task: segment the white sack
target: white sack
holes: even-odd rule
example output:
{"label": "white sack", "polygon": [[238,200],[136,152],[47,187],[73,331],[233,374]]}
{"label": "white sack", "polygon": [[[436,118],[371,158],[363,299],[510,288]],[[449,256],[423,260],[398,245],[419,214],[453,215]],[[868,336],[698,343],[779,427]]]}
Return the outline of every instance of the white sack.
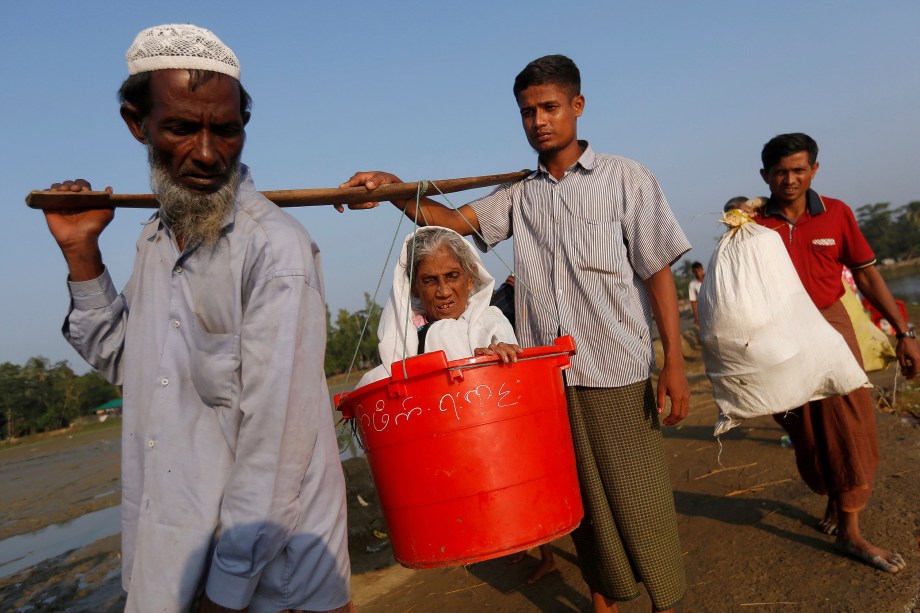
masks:
{"label": "white sack", "polygon": [[706,372],[712,383],[714,400],[721,413],[715,427],[715,436],[726,432],[742,419],[784,412],[803,405],[809,401],[847,393],[860,387],[869,387],[869,382],[842,336],[827,323],[804,289],[778,233],[749,221],[725,233],[711,259],[699,294],[698,305],[702,351]]}

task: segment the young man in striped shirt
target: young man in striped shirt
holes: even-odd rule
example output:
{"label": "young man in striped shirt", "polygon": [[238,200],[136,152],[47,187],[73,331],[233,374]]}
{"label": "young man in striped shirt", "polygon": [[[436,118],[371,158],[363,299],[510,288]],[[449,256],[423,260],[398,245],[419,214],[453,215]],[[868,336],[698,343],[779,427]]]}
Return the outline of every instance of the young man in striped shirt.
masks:
{"label": "young man in striped shirt", "polygon": [[[483,250],[514,235],[515,268],[521,291],[516,292],[517,332],[523,346],[550,345],[560,332],[573,335],[578,351],[566,376],[570,415],[586,517],[573,535],[584,577],[592,593],[595,611],[617,611],[616,602],[638,598],[637,580],[645,583],[655,611],[670,611],[685,593],[685,579],[678,539],[672,490],[662,447],[659,418],[671,397],[671,408],[664,424],[675,424],[686,416],[689,394],[680,346],[677,296],[670,265],[691,248],[650,171],[626,158],[594,153],[588,143],[577,139],[577,120],[585,109],[578,69],[570,59],[556,54],[532,61],[515,79],[514,92],[528,141],[538,154],[538,169],[520,183],[502,185],[484,198],[455,210],[424,198],[418,217],[414,200],[393,202],[411,218],[451,228],[464,235],[473,234]],[[650,383],[654,360],[651,329],[652,314],[660,331],[665,357],[655,394]],[[388,173],[359,172],[343,186],[365,185],[369,190],[400,179]]]}

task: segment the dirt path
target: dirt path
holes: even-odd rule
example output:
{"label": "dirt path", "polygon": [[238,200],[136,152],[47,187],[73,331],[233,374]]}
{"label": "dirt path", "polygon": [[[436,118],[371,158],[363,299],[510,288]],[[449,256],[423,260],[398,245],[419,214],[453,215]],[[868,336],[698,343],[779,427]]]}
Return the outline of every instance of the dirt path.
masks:
{"label": "dirt path", "polygon": [[[899,550],[909,562],[906,570],[898,575],[883,574],[833,552],[831,539],[813,529],[824,502],[808,490],[795,471],[792,450],[780,445],[781,431],[770,418],[752,420],[723,437],[720,468],[719,445],[711,436],[716,411],[693,343],[685,347],[693,393],[691,414],[679,427],[666,430],[665,448],[670,466],[690,592],[679,609],[687,612],[756,611],[860,611],[901,613],[920,604],[920,485],[920,430],[911,419],[880,413],[878,421],[882,455],[875,496],[861,517],[865,533],[876,543]],[[566,537],[553,543],[559,570],[532,586],[523,581],[536,561],[535,553],[517,567],[495,560],[461,568],[413,571],[395,565],[386,542],[373,534],[385,530],[364,460],[346,461],[354,599],[362,611],[426,612],[515,611],[590,611],[590,604],[578,571],[571,540]],[[117,503],[118,427],[60,436],[0,451],[0,539]],[[123,604],[118,566],[118,537],[111,537],[0,580],[0,611],[118,611]],[[648,612],[649,600],[644,594],[637,601],[620,606],[624,613]],[[920,411],[920,390],[899,397]],[[890,374],[877,379],[890,382]]]}
{"label": "dirt path", "polygon": [[[670,467],[690,591],[679,609],[690,612],[761,611],[903,612],[920,605],[920,554],[916,540],[920,534],[920,432],[913,421],[879,413],[879,434],[883,453],[875,497],[862,517],[865,534],[880,544],[900,550],[909,561],[906,571],[897,576],[884,574],[836,554],[830,539],[813,528],[824,501],[811,493],[797,475],[792,450],[779,444],[783,431],[769,418],[753,420],[722,437],[721,467],[719,463],[719,443],[711,437],[716,410],[695,348],[685,347],[693,393],[691,414],[679,427],[666,430],[665,447]],[[533,586],[524,580],[537,561],[535,550],[521,566],[509,566],[502,559],[454,569],[414,571],[394,567],[355,578],[355,600],[369,611],[590,611],[590,603],[578,570],[572,541],[566,537],[553,543],[559,570]],[[637,601],[620,606],[622,613],[649,612],[651,604],[644,593]],[[399,589],[386,589],[398,581]],[[878,379],[890,381],[888,374]]]}

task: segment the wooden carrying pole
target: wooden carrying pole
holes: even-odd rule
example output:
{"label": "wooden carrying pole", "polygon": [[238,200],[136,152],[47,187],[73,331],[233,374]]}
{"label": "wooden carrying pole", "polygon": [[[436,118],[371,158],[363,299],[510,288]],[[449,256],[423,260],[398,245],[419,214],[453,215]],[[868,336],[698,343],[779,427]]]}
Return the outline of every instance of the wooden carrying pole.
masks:
{"label": "wooden carrying pole", "polygon": [[[263,195],[281,207],[288,207],[351,204],[376,201],[415,199],[418,189],[418,182],[381,185],[371,192],[364,187],[263,191]],[[159,208],[154,194],[111,194],[96,191],[84,192],[48,191],[32,191],[26,198],[27,205],[34,209],[57,211],[75,211],[111,208]],[[512,173],[435,181],[430,181],[421,196],[430,196],[520,181],[533,171],[525,170]]]}

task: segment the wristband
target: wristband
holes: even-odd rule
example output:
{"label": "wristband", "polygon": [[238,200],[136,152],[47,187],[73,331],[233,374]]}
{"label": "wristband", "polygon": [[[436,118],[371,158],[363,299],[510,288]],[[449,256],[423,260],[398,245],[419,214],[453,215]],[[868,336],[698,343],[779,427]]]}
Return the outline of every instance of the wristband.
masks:
{"label": "wristband", "polygon": [[897,341],[906,338],[916,338],[916,334],[915,330],[911,329],[906,332],[900,333],[896,333],[895,337]]}

